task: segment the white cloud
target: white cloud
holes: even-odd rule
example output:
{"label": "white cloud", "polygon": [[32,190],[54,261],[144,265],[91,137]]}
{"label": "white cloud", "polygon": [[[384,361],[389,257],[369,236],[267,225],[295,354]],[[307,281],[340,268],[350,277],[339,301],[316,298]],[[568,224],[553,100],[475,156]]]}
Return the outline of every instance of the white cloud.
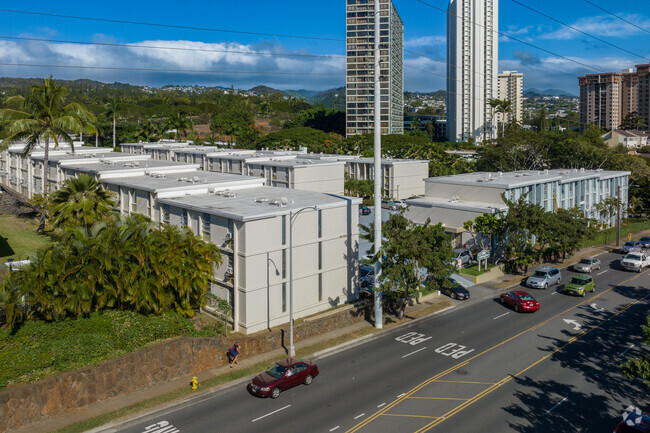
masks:
{"label": "white cloud", "polygon": [[424,47],[446,45],[446,36],[442,35],[433,35],[431,36],[423,36],[405,40],[404,46],[409,48]]}
{"label": "white cloud", "polygon": [[[211,43],[177,40],[173,41],[150,40],[136,43],[131,47],[37,42],[19,43],[0,40],[0,62],[8,63],[95,67],[187,70],[187,72],[128,71],[112,70],[12,67],[2,66],[0,70],[1,75],[38,77],[52,74],[57,78],[67,79],[88,78],[103,81],[119,81],[137,84],[159,85],[170,84],[236,85],[241,88],[262,84],[284,88],[298,88],[325,89],[345,85],[345,57],[274,56],[270,53],[295,54],[310,54],[304,51],[291,51],[277,43],[243,44],[232,42]],[[94,42],[113,43],[112,37],[98,34],[93,36]],[[224,71],[212,73],[197,73],[191,71]],[[333,75],[304,75],[311,74],[335,74]]]}
{"label": "white cloud", "polygon": [[[643,32],[642,30],[615,17],[610,15],[603,16],[583,17],[570,25],[584,32],[600,37],[626,38]],[[574,39],[582,34],[564,26],[559,29],[545,34],[540,35],[540,39],[557,40],[565,40]],[[650,28],[650,20],[639,15],[633,14],[618,14],[623,18],[643,28]]]}

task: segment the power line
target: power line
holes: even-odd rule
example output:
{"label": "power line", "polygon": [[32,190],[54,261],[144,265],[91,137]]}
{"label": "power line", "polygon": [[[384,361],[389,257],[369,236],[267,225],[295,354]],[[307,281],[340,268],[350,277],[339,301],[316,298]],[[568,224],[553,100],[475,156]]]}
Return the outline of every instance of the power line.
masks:
{"label": "power line", "polygon": [[517,0],[511,0],[512,2],[517,4],[538,14],[544,17],[560,24],[568,28],[592,38],[600,42],[620,50],[627,53],[646,60],[650,60],[646,57],[637,53],[628,50],[615,44],[609,42],[603,39],[593,35],[580,29],[576,27],[565,23],[544,13],[529,6]]}
{"label": "power line", "polygon": [[630,21],[625,19],[620,16],[609,11],[599,6],[588,0],[583,0],[587,3],[617,18],[622,21],[639,29],[645,32],[650,34],[650,31],[645,28],[641,27],[640,26],[635,24]]}
{"label": "power line", "polygon": [[[411,50],[405,50],[407,49],[403,50],[408,53],[422,57],[436,62],[443,63],[443,64],[458,68],[461,68],[461,66],[457,65],[452,64],[454,63],[449,63],[444,59],[436,58],[432,57],[419,53],[415,52]],[[487,74],[477,71],[476,73],[480,75],[485,75]]]}
{"label": "power line", "polygon": [[68,69],[80,69],[103,70],[137,71],[156,72],[197,73],[222,74],[249,74],[272,75],[299,75],[322,76],[341,76],[341,73],[323,73],[301,72],[286,72],[264,71],[239,71],[217,70],[202,70],[180,69],[148,68],[111,67],[105,66],[61,65],[36,64],[10,63],[0,62],[0,66],[33,67],[61,68]]}
{"label": "power line", "polygon": [[64,43],[87,45],[105,46],[150,49],[156,49],[203,52],[228,53],[269,56],[290,57],[332,58],[346,58],[346,56],[340,55],[325,55],[309,54],[287,53],[263,52],[256,52],[229,50],[206,49],[196,48],[176,47],[156,46],[150,45],[128,44],[97,42],[76,41],[40,38],[5,36],[0,35],[0,39],[24,41]]}
{"label": "power line", "polygon": [[66,15],[50,13],[0,8],[0,12],[43,16],[81,20],[106,22],[122,24],[144,25],[147,26],[169,28],[204,31],[230,33],[288,38],[333,41],[344,41],[344,39],[293,35],[278,34],[242,31],[201,27],[187,26],[168,24],[134,21],[123,20],[103,18]]}
{"label": "power line", "polygon": [[[575,63],[590,69],[604,73],[607,73],[607,71],[601,69],[556,53],[527,42],[504,33],[497,30],[493,30],[491,31],[497,34],[506,37],[512,40],[531,47],[547,53],[559,58]],[[462,18],[448,11],[436,6],[426,2],[422,0],[414,0],[420,3],[431,8],[438,10],[444,13],[453,18],[462,19]],[[481,24],[474,21],[468,21],[477,26],[485,28],[485,26]]]}

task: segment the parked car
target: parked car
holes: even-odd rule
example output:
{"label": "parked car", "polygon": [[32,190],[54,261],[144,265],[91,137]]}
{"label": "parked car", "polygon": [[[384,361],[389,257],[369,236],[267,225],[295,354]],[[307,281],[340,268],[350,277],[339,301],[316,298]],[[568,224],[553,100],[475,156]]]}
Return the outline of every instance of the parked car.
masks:
{"label": "parked car", "polygon": [[452,250],[453,255],[451,260],[450,264],[458,269],[462,267],[470,266],[476,262],[470,250],[463,248],[457,248]]}
{"label": "parked car", "polygon": [[565,294],[569,294],[576,295],[584,297],[587,292],[595,292],[595,284],[592,275],[574,275],[571,279],[565,286],[563,290]]}
{"label": "parked car", "polygon": [[441,293],[450,297],[453,299],[466,300],[470,298],[470,292],[453,279],[449,277],[439,282],[440,291]]}
{"label": "parked car", "polygon": [[301,384],[310,385],[312,381],[319,373],[318,366],[310,361],[294,358],[288,358],[274,364],[264,372],[254,377],[249,385],[249,389],[252,394],[261,397],[266,397],[277,398],[281,392]]}
{"label": "parked car", "polygon": [[643,249],[644,247],[644,243],[640,241],[627,241],[620,247],[620,251],[622,254],[626,254],[630,252],[632,248],[639,248]]}
{"label": "parked car", "polygon": [[503,304],[513,307],[516,312],[522,311],[525,312],[533,312],[539,310],[539,303],[535,300],[533,296],[526,292],[522,291],[512,291],[501,294],[500,299]]}
{"label": "parked car", "polygon": [[366,266],[361,266],[359,275],[360,279],[360,288],[371,287],[374,285],[374,274],[375,270],[373,266],[369,266],[365,265]]}
{"label": "parked car", "polygon": [[614,431],[614,433],[650,433],[650,417],[641,413],[633,410],[630,414],[625,414],[622,422],[618,425]]}
{"label": "parked car", "polygon": [[587,257],[582,259],[578,262],[573,265],[573,270],[577,272],[590,273],[594,270],[599,270],[601,267],[601,263],[599,259],[594,257]]}
{"label": "parked car", "polygon": [[387,209],[392,210],[396,210],[407,207],[406,203],[402,200],[382,200],[381,205],[381,207]]}
{"label": "parked car", "polygon": [[533,288],[540,288],[545,289],[549,286],[555,284],[560,284],[561,280],[561,273],[558,268],[549,266],[545,266],[536,270],[533,274],[526,279],[526,286]]}
{"label": "parked car", "polygon": [[641,242],[644,244],[643,248],[648,249],[650,249],[650,236],[645,236],[641,238],[640,237],[639,242]]}
{"label": "parked car", "polygon": [[362,205],[360,205],[359,208],[359,214],[362,215],[369,215],[371,214],[371,210],[368,206]]}

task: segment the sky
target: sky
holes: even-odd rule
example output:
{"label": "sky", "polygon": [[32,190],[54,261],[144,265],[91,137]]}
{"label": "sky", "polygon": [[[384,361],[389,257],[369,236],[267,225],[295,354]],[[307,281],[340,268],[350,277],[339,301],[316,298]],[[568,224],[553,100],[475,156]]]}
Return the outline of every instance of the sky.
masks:
{"label": "sky", "polygon": [[[110,2],[22,0],[0,6],[0,77],[42,77],[50,75],[59,79],[87,78],[104,82],[119,82],[160,87],[168,84],[218,86],[246,89],[262,84],[279,89],[324,90],[345,85],[345,0],[309,1],[302,0],[192,1],[187,3],[165,0],[114,0]],[[608,2],[601,0],[499,0],[499,70],[516,70],[524,73],[524,89],[558,89],[578,95],[577,77],[588,73],[613,72],[650,62],[650,11],[647,0]],[[445,89],[446,14],[426,4],[447,10],[448,0],[393,0],[405,26],[405,90],[426,92]],[[87,20],[71,17],[99,18],[113,21]],[[556,21],[567,24],[589,35],[567,28]],[[532,7],[547,16],[538,14],[524,6]]]}

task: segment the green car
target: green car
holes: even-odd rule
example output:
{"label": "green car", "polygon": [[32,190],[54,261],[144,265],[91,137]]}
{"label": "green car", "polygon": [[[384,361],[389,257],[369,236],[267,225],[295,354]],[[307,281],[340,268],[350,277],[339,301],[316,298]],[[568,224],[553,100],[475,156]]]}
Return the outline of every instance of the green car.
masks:
{"label": "green car", "polygon": [[593,278],[591,275],[574,275],[571,279],[564,287],[564,293],[582,296],[584,297],[587,292],[595,292],[595,286]]}

